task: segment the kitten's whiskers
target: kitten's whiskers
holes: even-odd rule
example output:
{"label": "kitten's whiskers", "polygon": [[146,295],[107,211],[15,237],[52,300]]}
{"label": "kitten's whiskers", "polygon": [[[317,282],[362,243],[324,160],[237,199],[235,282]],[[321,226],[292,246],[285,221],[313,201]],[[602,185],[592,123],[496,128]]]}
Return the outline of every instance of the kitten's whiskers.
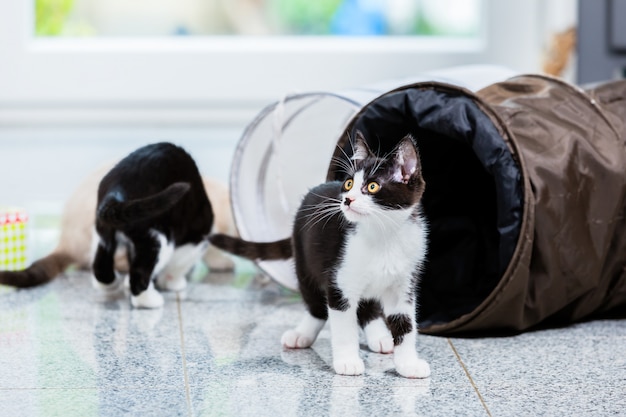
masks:
{"label": "kitten's whiskers", "polygon": [[[341,166],[345,167],[346,171],[345,171],[347,175],[352,175],[357,171],[356,163],[345,151],[340,145],[336,145],[339,149],[345,158],[336,157],[332,159],[337,158],[337,163],[342,162],[343,164]],[[354,145],[351,139],[348,140],[352,149],[352,153],[354,154]]]}
{"label": "kitten's whiskers", "polygon": [[305,207],[300,210],[305,212],[310,211],[310,213],[303,216],[308,219],[307,220],[303,227],[306,228],[310,228],[322,221],[327,220],[323,227],[324,227],[332,217],[340,212],[338,204],[341,200],[330,198],[326,198],[323,202]]}
{"label": "kitten's whiskers", "polygon": [[343,158],[339,157],[333,157],[332,160],[339,172],[343,172],[347,174],[348,175],[353,175],[354,173],[354,168],[352,163],[347,161]]}

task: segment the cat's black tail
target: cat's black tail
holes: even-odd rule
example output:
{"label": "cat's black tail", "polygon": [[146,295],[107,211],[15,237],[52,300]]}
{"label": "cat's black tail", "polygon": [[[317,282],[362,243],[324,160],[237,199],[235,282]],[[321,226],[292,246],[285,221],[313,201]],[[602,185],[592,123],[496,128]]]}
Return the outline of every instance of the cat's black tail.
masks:
{"label": "cat's black tail", "polygon": [[135,222],[154,218],[164,213],[173,207],[190,189],[190,184],[186,182],[178,182],[171,185],[162,191],[145,198],[125,201],[118,195],[110,194],[103,199],[100,203],[97,210],[97,220],[106,225],[118,228],[122,228]]}
{"label": "cat's black tail", "polygon": [[210,242],[217,247],[233,254],[253,260],[278,260],[291,258],[293,253],[292,251],[291,238],[288,238],[272,242],[252,242],[222,234],[214,234],[209,236]]}
{"label": "cat's black tail", "polygon": [[21,271],[0,271],[0,284],[21,288],[34,287],[48,282],[52,280],[67,269],[67,267],[76,261],[68,254],[58,252],[55,252],[43,258],[36,261],[26,269]]}

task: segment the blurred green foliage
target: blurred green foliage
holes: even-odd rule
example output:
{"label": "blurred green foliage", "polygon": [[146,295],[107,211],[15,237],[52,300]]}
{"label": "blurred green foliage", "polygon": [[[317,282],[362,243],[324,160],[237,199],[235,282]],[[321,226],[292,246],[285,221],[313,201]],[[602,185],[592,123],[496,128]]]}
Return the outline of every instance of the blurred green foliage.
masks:
{"label": "blurred green foliage", "polygon": [[57,36],[62,34],[65,22],[74,5],[74,0],[35,0],[35,34],[38,36]]}
{"label": "blurred green foliage", "polygon": [[330,23],[334,14],[342,2],[342,0],[269,0],[269,11],[274,20],[281,28],[284,33],[291,34],[326,34],[330,32]]}
{"label": "blurred green foliage", "polygon": [[[371,35],[395,34],[406,35],[475,36],[477,28],[459,28],[454,25],[440,25],[435,21],[431,21],[427,14],[415,13],[415,8],[403,6],[411,15],[404,16],[408,27],[393,27],[394,23],[388,22],[384,8],[391,6],[382,0],[265,0],[263,12],[273,33],[289,35],[340,35],[344,34]],[[108,33],[98,33],[90,15],[81,15],[79,11],[73,12],[75,7],[82,0],[25,0],[35,2],[35,36],[57,37],[61,36],[76,37],[104,36]],[[124,3],[119,3],[118,7],[122,15],[124,11]],[[218,0],[201,0],[209,2]],[[127,0],[130,4],[135,0]],[[138,21],[138,26],[143,22]],[[97,0],[103,2],[108,0]]]}

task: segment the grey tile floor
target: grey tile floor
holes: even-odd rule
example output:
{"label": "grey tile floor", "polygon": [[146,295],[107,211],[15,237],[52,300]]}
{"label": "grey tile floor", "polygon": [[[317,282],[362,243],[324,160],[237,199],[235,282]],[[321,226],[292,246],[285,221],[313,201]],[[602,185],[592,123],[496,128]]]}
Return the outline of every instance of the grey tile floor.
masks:
{"label": "grey tile floor", "polygon": [[332,371],[329,332],[325,329],[311,349],[285,352],[278,342],[283,331],[297,323],[304,308],[297,296],[256,273],[251,268],[235,274],[194,274],[185,293],[168,293],[162,310],[133,310],[124,293],[107,298],[92,289],[87,273],[71,272],[42,287],[19,291],[0,287],[0,415],[7,416],[327,416],[589,416],[626,415],[626,320],[593,321],[564,328],[539,331],[512,337],[466,339],[425,336],[418,337],[419,354],[430,362],[433,376],[424,380],[407,380],[394,373],[391,356],[362,352],[366,362],[366,375],[355,377],[338,376]]}

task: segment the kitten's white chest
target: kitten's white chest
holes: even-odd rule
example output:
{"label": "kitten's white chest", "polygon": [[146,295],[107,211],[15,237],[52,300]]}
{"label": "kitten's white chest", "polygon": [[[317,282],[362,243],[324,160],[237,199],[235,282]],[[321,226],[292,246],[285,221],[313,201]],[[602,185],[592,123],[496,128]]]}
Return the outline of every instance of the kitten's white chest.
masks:
{"label": "kitten's white chest", "polygon": [[355,296],[377,298],[382,292],[391,288],[404,287],[409,283],[415,271],[424,259],[426,251],[426,232],[421,224],[407,223],[405,227],[397,232],[390,233],[384,230],[373,232],[369,230],[357,229],[355,233],[348,237],[344,251],[343,261],[338,271],[337,280],[339,287]]}

